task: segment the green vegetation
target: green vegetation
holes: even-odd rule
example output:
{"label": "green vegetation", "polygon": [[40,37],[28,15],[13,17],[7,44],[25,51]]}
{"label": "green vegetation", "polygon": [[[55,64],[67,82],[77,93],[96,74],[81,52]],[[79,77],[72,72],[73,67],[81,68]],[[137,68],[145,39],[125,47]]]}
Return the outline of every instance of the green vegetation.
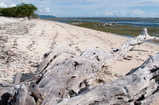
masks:
{"label": "green vegetation", "polygon": [[0,7],[0,17],[2,15],[1,12],[2,7],[1,9]]}
{"label": "green vegetation", "polygon": [[[100,23],[100,27],[99,25],[98,27],[96,22],[82,22],[82,24],[73,24],[77,26],[78,26],[92,29],[100,31],[108,32],[117,34],[121,35],[136,36],[142,33],[141,32],[141,31],[144,27],[135,26],[127,25],[116,25],[102,26],[104,24]],[[159,28],[151,27],[147,27],[149,35],[157,36],[156,32],[157,33],[158,33],[159,36]]]}
{"label": "green vegetation", "polygon": [[1,8],[0,9],[0,14],[1,16],[14,17],[28,17],[29,20],[31,16],[38,16],[36,15],[35,15],[34,11],[38,10],[36,9],[38,8],[31,4],[27,4],[23,3],[21,4],[20,4],[15,7]]}

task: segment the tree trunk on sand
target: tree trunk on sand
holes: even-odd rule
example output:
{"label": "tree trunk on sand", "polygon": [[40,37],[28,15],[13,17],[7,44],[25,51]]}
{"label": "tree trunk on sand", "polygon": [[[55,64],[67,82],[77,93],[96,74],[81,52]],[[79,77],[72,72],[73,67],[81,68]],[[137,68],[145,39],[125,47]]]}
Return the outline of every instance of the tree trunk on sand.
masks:
{"label": "tree trunk on sand", "polygon": [[159,74],[159,53],[145,61],[145,63],[139,67],[130,71],[126,76],[120,78],[113,82],[92,88],[91,85],[92,81],[96,79],[96,75],[98,71],[102,69],[103,66],[107,66],[116,60],[123,59],[128,51],[132,50],[135,46],[141,44],[147,40],[159,40],[159,37],[152,37],[148,35],[146,27],[144,28],[142,34],[135,38],[131,38],[127,41],[120,47],[118,49],[114,49],[110,51],[96,50],[97,49],[91,50],[87,50],[83,52],[80,56],[77,55],[72,51],[67,48],[59,46],[56,47],[49,52],[44,55],[45,59],[43,61],[39,66],[35,74],[30,77],[30,78],[26,80],[22,80],[23,75],[18,73],[14,80],[14,84],[1,83],[0,95],[3,96],[6,92],[9,93],[8,97],[3,99],[8,103],[22,103],[22,105],[28,105],[31,103],[34,105],[36,101],[40,105],[57,105],[55,104],[64,105],[85,105],[108,104],[148,104],[154,101],[158,98]]}

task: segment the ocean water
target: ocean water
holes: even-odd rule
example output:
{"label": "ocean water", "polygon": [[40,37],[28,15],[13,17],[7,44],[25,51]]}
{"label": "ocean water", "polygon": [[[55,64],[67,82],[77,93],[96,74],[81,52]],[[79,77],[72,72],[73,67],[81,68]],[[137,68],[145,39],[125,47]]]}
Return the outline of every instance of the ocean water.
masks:
{"label": "ocean water", "polygon": [[[159,27],[159,18],[118,18],[117,23],[119,25],[131,25],[136,26],[151,27]],[[78,21],[85,22],[91,22],[104,23],[108,23],[108,24],[113,22],[117,19],[115,18],[100,18],[94,17],[96,18],[47,18],[47,20],[56,21],[65,23],[70,22],[80,22]]]}

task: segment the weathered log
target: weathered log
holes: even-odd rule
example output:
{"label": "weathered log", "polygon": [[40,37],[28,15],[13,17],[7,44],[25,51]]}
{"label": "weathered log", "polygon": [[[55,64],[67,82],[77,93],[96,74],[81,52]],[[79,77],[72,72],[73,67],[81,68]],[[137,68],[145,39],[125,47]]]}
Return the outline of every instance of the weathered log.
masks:
{"label": "weathered log", "polygon": [[[82,87],[80,85],[82,82],[94,76],[93,74],[96,69],[92,62],[85,59],[86,58],[81,58],[71,55],[74,58],[69,58],[59,59],[53,68],[48,70],[43,76],[41,80],[38,85],[39,85],[39,88],[41,88],[45,89],[47,94],[43,101],[42,100],[42,104],[45,103],[46,105],[49,104],[49,105],[53,104],[53,102],[57,101],[56,104],[62,97],[67,96],[74,95],[78,94],[78,93]],[[61,54],[60,58],[62,58],[61,56],[65,55],[66,54]],[[49,101],[52,99],[52,98],[56,100]],[[57,58],[58,60],[58,57]]]}
{"label": "weathered log", "polygon": [[159,98],[158,96],[159,78],[159,53],[154,56],[149,58],[146,62],[135,70],[134,69],[129,73],[125,76],[118,79],[113,82],[96,87],[93,88],[86,91],[75,97],[71,98],[64,99],[57,104],[60,105],[100,105],[107,105],[109,104],[114,105],[118,104],[119,105],[148,105],[152,102]]}
{"label": "weathered log", "polygon": [[42,73],[43,70],[50,69],[46,67],[50,66],[52,67],[55,65],[52,64],[51,66],[50,64],[57,56],[63,53],[66,53],[74,55],[76,54],[71,50],[65,47],[59,48],[62,46],[58,46],[56,47],[50,51],[45,54],[44,55],[45,59],[44,60],[39,66],[36,72],[36,74],[41,73]]}
{"label": "weathered log", "polygon": [[131,50],[138,45],[139,45],[146,41],[147,40],[152,40],[159,41],[159,37],[152,36],[148,35],[147,30],[147,28],[144,28],[142,31],[141,35],[137,36],[138,37],[128,39],[122,46],[116,49],[111,50],[106,52],[102,50],[92,49],[94,50],[89,50],[89,49],[85,51],[81,54],[81,56],[85,56],[84,57],[94,61],[96,60],[100,62],[101,66],[105,65],[106,66],[112,63],[113,62],[117,61],[115,60],[123,59],[123,57],[125,57],[127,52]]}

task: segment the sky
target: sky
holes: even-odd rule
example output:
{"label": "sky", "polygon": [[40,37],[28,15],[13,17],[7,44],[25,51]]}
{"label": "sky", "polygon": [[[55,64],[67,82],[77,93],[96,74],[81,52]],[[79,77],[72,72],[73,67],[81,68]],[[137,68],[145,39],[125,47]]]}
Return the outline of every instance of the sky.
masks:
{"label": "sky", "polygon": [[35,5],[38,9],[36,12],[37,14],[42,15],[52,15],[58,17],[115,17],[113,16],[122,17],[150,17],[159,18],[159,0],[0,0],[0,7],[4,8],[5,7],[10,7],[15,6],[22,3],[31,4]]}

